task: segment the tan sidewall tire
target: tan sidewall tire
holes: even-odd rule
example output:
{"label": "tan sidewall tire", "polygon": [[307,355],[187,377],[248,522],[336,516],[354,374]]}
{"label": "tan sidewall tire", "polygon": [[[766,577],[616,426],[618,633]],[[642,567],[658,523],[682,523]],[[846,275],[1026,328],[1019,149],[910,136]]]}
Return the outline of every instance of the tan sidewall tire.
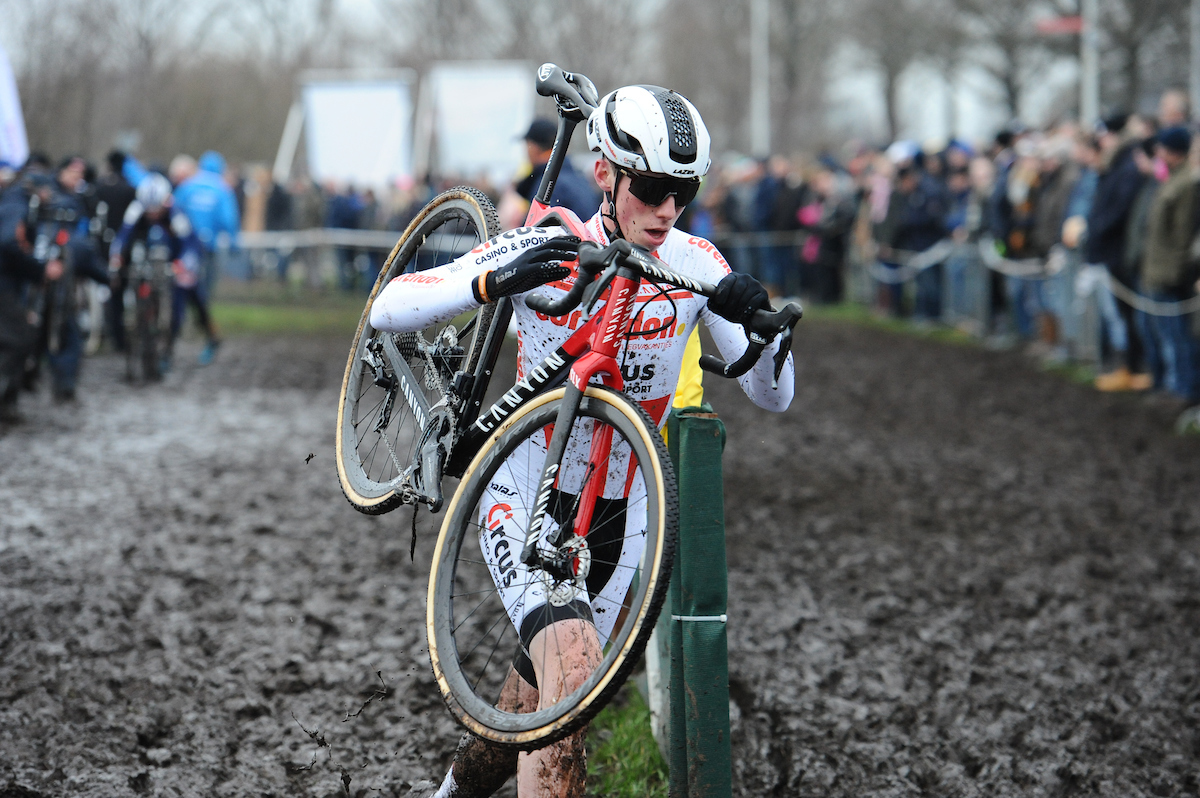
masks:
{"label": "tan sidewall tire", "polygon": [[[621,650],[602,677],[566,713],[533,728],[516,731],[502,731],[485,724],[470,711],[455,693],[438,650],[455,645],[448,635],[438,633],[449,625],[449,608],[438,599],[439,578],[453,580],[453,538],[459,537],[455,527],[460,504],[467,499],[502,437],[535,411],[564,397],[563,387],[543,394],[517,410],[489,438],[469,466],[447,510],[434,552],[427,598],[427,639],[433,672],[444,700],[455,718],[473,734],[498,744],[525,749],[539,748],[564,737],[586,724],[616,692],[642,652],[664,599],[674,555],[677,503],[674,474],[662,440],[643,409],[623,394],[602,388],[589,387],[585,393],[589,402],[601,402],[627,419],[631,429],[636,429],[648,493],[653,479],[657,510],[651,520],[658,525],[656,535],[647,530],[647,545],[654,544],[642,606],[630,621],[632,630],[625,632]],[[646,465],[652,466],[652,475],[646,473]]]}

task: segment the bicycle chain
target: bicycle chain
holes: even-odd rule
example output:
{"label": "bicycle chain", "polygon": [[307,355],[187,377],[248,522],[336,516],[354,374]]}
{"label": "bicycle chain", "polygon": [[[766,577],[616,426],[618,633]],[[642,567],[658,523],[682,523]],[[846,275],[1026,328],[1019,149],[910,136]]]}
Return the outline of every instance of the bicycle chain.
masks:
{"label": "bicycle chain", "polygon": [[[423,382],[428,389],[438,391],[441,396],[440,400],[430,408],[431,419],[440,408],[448,408],[451,394],[449,386],[436,366],[432,352],[434,347],[419,333],[402,334],[415,337],[418,343],[416,347],[406,346],[400,349],[400,340],[397,341],[398,349],[407,356],[411,356],[405,350],[419,350],[423,355],[427,369]],[[389,455],[397,471],[397,476],[393,483],[394,489],[398,491],[401,504],[417,506],[423,496],[415,490],[411,482],[413,466],[404,467],[401,462],[389,436],[381,430],[381,435]],[[445,338],[450,346],[457,344],[457,330],[451,325],[447,325],[434,341]],[[457,429],[457,417],[452,411],[441,417],[449,424],[449,438],[452,443],[456,439]],[[394,340],[399,338],[400,334],[393,334]],[[411,344],[412,339],[408,338],[405,343]],[[436,380],[436,384],[430,384],[432,380]]]}

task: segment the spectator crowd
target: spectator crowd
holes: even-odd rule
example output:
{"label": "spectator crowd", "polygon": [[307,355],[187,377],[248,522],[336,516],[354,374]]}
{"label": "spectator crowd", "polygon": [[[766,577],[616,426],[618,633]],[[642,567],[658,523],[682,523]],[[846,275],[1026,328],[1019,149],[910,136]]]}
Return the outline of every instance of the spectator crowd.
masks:
{"label": "spectator crowd", "polygon": [[[1157,115],[1113,114],[1091,129],[1064,120],[1036,130],[1013,123],[984,145],[960,140],[892,143],[884,148],[853,143],[812,157],[750,158],[733,154],[717,160],[697,200],[685,209],[678,227],[716,242],[734,269],[754,274],[775,297],[796,296],[820,305],[867,297],[878,313],[914,318],[917,323],[959,325],[1000,343],[1020,343],[1050,359],[1066,359],[1082,336],[1080,312],[1086,294],[1096,307],[1101,369],[1095,385],[1104,391],[1155,390],[1187,407],[1200,402],[1200,369],[1194,311],[1197,289],[1200,158],[1195,158],[1187,95],[1173,89],[1162,96]],[[6,206],[26,216],[31,195],[66,197],[80,221],[72,235],[77,273],[110,286],[105,333],[116,348],[124,346],[125,283],[103,268],[139,184],[150,170],[169,177],[175,208],[185,213],[197,241],[199,290],[188,294],[210,334],[209,360],[219,342],[203,308],[222,271],[245,277],[270,274],[282,281],[316,274],[315,251],[277,246],[239,252],[238,234],[312,229],[402,231],[432,196],[453,185],[472,183],[494,199],[505,227],[519,226],[552,149],[555,124],[536,119],[525,136],[529,164],[507,187],[450,175],[399,178],[388,190],[300,179],[277,183],[265,167],[229,165],[215,152],[148,167],[118,151],[110,154],[102,172],[80,157],[67,158],[53,171],[47,158],[35,154],[20,171],[0,164],[0,218]],[[17,242],[11,221],[0,220],[0,311],[10,312],[40,283],[54,279],[52,265],[31,262],[30,241]],[[365,292],[373,285],[386,252],[381,248],[337,246],[332,253],[341,290]],[[553,200],[589,217],[601,200],[585,170],[567,161]],[[63,398],[72,396],[77,354],[54,373]]]}
{"label": "spectator crowd", "polygon": [[848,284],[856,273],[869,277],[870,301],[878,312],[911,318],[919,324],[961,325],[1000,344],[1022,344],[1049,360],[1065,360],[1088,331],[1081,328],[1081,310],[1092,300],[1098,317],[1099,389],[1106,391],[1154,391],[1185,408],[1200,402],[1196,317],[1200,254],[1200,162],[1194,149],[1186,93],[1174,90],[1164,93],[1156,115],[1113,113],[1088,130],[1073,122],[1057,122],[1039,130],[1011,124],[983,147],[963,141],[897,142],[877,148],[852,144],[847,151],[810,158],[731,159],[719,164],[697,202],[686,210],[680,226],[715,241],[736,269],[753,273],[776,295],[799,295],[814,303],[839,303],[849,298]]}

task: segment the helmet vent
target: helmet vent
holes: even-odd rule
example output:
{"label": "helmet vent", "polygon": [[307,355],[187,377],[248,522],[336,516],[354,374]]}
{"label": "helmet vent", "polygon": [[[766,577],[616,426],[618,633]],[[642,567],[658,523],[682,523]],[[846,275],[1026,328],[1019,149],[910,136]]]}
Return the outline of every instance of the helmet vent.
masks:
{"label": "helmet vent", "polygon": [[697,153],[695,128],[689,108],[674,91],[660,90],[653,94],[661,107],[669,127],[670,137],[670,151],[673,160],[680,163],[690,163],[695,161]]}
{"label": "helmet vent", "polygon": [[645,154],[641,142],[635,137],[621,129],[615,119],[616,92],[609,99],[605,112],[606,123],[610,137],[619,146],[629,152],[644,156]]}

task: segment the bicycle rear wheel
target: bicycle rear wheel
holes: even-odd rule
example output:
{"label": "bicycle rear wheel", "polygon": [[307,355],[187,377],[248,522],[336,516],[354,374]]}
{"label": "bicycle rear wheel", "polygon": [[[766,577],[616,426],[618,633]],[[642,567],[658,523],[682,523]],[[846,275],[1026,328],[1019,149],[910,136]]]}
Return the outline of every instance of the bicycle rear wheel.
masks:
{"label": "bicycle rear wheel", "polygon": [[401,273],[422,271],[447,263],[500,232],[497,213],[486,196],[474,188],[458,187],[439,195],[426,205],[399,239],[388,258],[369,297],[351,347],[339,402],[335,454],[341,487],[347,499],[360,513],[383,514],[400,505],[403,499],[396,480],[412,462],[423,431],[422,424],[405,397],[382,371],[383,348],[394,348],[406,362],[412,380],[432,407],[444,396],[450,378],[456,371],[474,368],[495,312],[495,304],[486,305],[478,311],[415,333],[395,334],[373,330],[369,320],[371,307],[382,288]]}
{"label": "bicycle rear wheel", "polygon": [[[428,595],[427,635],[433,673],[450,711],[471,733],[495,743],[525,749],[540,748],[583,727],[617,691],[640,657],[665,597],[674,556],[677,522],[677,495],[673,471],[663,442],[645,411],[621,392],[589,387],[582,401],[550,503],[546,529],[574,527],[588,511],[579,499],[589,485],[600,490],[585,536],[568,535],[565,577],[520,564],[521,549],[550,437],[566,390],[561,388],[542,395],[518,410],[488,441],[467,470],[449,507],[435,550]],[[541,698],[542,709],[523,715],[501,695],[513,669],[530,681],[531,675],[554,685],[558,674],[574,674]],[[588,640],[574,645],[564,638],[581,629]]]}
{"label": "bicycle rear wheel", "polygon": [[127,375],[131,381],[147,383],[160,378],[156,318],[158,310],[157,305],[158,300],[150,283],[147,281],[138,283],[135,294],[134,321],[128,343],[129,347],[127,354]]}

